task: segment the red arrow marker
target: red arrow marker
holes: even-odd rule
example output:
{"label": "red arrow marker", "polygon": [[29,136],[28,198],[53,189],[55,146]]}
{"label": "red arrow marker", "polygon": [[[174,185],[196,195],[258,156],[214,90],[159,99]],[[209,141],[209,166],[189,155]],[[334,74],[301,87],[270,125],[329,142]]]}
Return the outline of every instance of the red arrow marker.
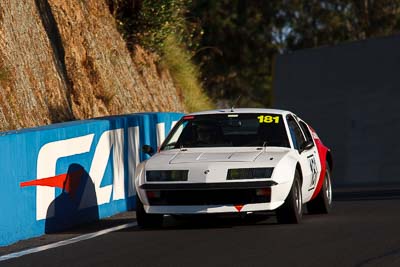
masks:
{"label": "red arrow marker", "polygon": [[61,188],[62,189],[69,193],[69,194],[74,195],[76,191],[78,188],[81,178],[84,172],[83,168],[78,170],[70,173],[68,173],[59,175],[52,177],[42,178],[20,183],[20,187],[33,186],[45,186]]}
{"label": "red arrow marker", "polygon": [[240,212],[244,205],[235,205],[235,209],[236,208],[238,212]]}

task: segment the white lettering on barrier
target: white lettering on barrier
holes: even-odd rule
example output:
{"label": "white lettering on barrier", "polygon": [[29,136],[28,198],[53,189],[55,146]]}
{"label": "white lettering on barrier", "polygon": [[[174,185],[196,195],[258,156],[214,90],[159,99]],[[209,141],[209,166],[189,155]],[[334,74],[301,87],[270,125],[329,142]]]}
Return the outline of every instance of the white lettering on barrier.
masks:
{"label": "white lettering on barrier", "polygon": [[156,127],[157,143],[157,147],[160,147],[165,138],[165,123],[158,123],[157,125],[156,123]]}
{"label": "white lettering on barrier", "polygon": [[[58,159],[65,157],[89,152],[94,135],[95,134],[90,134],[84,136],[63,140],[48,143],[42,146],[38,154],[37,165],[37,179],[55,176],[56,172],[56,164]],[[36,216],[37,220],[41,220],[50,217],[54,216],[54,205],[49,209],[50,205],[55,198],[55,187],[37,186],[36,191],[36,203],[37,207],[36,212]]]}
{"label": "white lettering on barrier", "polygon": [[[93,158],[89,173],[89,175],[92,181],[87,182],[93,182],[95,190],[96,197],[95,199],[92,194],[94,193],[87,190],[91,187],[86,186],[79,207],[81,209],[104,204],[110,202],[112,192],[113,194],[113,200],[125,199],[124,176],[124,133],[123,129],[105,131],[101,136],[97,145]],[[112,167],[113,177],[113,184],[101,187],[101,183],[112,151],[113,157],[113,163]],[[94,202],[96,198],[97,202]]]}
{"label": "white lettering on barrier", "polygon": [[139,142],[140,138],[139,131],[139,127],[131,127],[129,128],[128,129],[128,161],[129,185],[128,194],[130,197],[134,195],[135,195],[134,182],[135,173],[137,165],[140,163],[140,154],[139,156],[140,147]]}
{"label": "white lettering on barrier", "polygon": [[[96,147],[90,169],[89,175],[94,185],[96,197],[93,197],[93,192],[89,192],[86,185],[79,207],[80,209],[108,203],[112,200],[119,200],[125,198],[125,187],[124,146],[124,129],[120,129],[110,130],[103,132]],[[90,134],[82,136],[48,143],[42,146],[39,152],[37,162],[37,179],[55,176],[57,160],[61,158],[86,153],[88,153],[93,142],[94,134]],[[139,127],[130,127],[128,130],[128,177],[129,183],[128,196],[133,196],[135,192],[133,178],[134,180],[136,167],[140,162],[139,152],[140,150],[140,142]],[[55,188],[46,186],[37,186],[36,191],[37,204],[36,213],[36,219],[41,220],[54,216],[54,206],[50,205],[55,199]],[[113,178],[113,184],[101,187],[101,183],[111,154],[112,152],[113,158],[112,172]],[[156,128],[157,144],[160,145],[165,138],[165,123],[157,123]],[[172,125],[176,124],[175,120]]]}
{"label": "white lettering on barrier", "polygon": [[[156,126],[157,142],[157,146],[160,147],[162,143],[165,139],[165,123],[161,122],[163,123],[158,123]],[[170,130],[171,129],[174,127],[177,122],[178,121],[172,121]]]}

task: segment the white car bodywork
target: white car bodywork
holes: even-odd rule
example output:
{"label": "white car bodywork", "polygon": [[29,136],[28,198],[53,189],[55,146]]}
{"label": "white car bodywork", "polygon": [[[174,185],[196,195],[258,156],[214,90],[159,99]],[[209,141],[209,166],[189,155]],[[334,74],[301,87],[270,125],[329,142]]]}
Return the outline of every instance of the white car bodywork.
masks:
{"label": "white car bodywork", "polygon": [[[289,130],[288,122],[284,119],[286,130],[291,147],[276,147],[272,146],[260,147],[213,147],[179,148],[159,151],[149,159],[139,164],[136,170],[135,185],[138,196],[143,205],[145,212],[151,214],[187,214],[245,212],[275,210],[283,204],[291,189],[296,169],[301,173],[302,187],[302,203],[310,201],[315,195],[322,176],[321,174],[326,158],[321,159],[318,149],[318,137],[312,129],[307,126],[313,137],[314,145],[309,149],[301,152],[295,148]],[[207,184],[211,186],[227,184],[237,186],[255,182],[266,183],[271,188],[270,201],[263,203],[228,203],[221,205],[150,205],[146,193],[146,188],[152,185],[160,186],[165,185],[169,186],[185,184],[185,188],[190,188],[191,185]],[[237,168],[269,168],[273,168],[272,176],[268,178],[254,179],[226,180],[228,169]],[[152,170],[188,170],[188,180],[183,182],[154,182],[146,181],[146,172]],[[193,113],[186,116],[201,116],[210,114],[219,114],[264,113],[281,115],[283,119],[290,115],[298,121],[297,116],[288,111],[269,109],[236,109],[234,110],[219,110]],[[208,194],[206,189],[203,194]]]}

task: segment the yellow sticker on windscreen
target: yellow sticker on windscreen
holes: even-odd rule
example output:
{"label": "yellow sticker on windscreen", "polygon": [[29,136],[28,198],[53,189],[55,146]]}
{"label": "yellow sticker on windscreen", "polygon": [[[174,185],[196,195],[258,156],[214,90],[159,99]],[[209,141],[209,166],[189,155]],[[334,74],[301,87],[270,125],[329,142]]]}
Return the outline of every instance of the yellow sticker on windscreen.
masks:
{"label": "yellow sticker on windscreen", "polygon": [[279,123],[279,118],[281,117],[277,116],[265,115],[261,115],[257,117],[259,121],[259,123]]}

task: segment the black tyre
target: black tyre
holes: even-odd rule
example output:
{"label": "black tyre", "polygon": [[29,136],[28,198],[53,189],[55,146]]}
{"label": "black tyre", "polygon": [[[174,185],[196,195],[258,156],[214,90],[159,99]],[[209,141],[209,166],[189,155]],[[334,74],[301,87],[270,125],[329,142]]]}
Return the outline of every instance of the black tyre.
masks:
{"label": "black tyre", "polygon": [[309,214],[326,214],[330,212],[332,205],[332,196],[331,175],[330,169],[328,163],[326,163],[326,170],[323,185],[320,191],[316,197],[311,201],[307,204],[307,209]]}
{"label": "black tyre", "polygon": [[158,228],[162,226],[163,220],[163,215],[161,214],[148,214],[144,209],[143,205],[138,196],[136,196],[136,217],[138,225],[141,228]]}
{"label": "black tyre", "polygon": [[301,222],[303,210],[302,197],[301,184],[300,173],[296,170],[293,183],[290,191],[283,205],[276,210],[277,219],[278,223],[287,224],[297,224]]}

